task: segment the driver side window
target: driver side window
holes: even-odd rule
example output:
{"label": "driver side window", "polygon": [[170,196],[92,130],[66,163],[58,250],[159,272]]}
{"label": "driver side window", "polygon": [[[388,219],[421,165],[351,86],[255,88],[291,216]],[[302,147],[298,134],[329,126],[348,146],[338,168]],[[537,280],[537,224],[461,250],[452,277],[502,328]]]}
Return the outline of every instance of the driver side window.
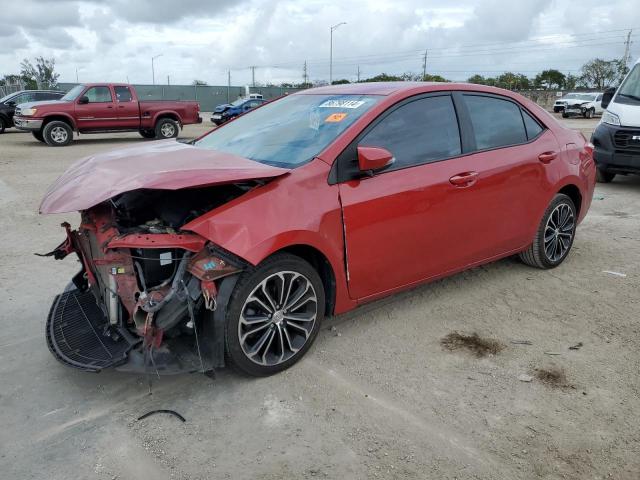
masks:
{"label": "driver side window", "polygon": [[109,88],[105,86],[100,86],[96,87],[92,87],[85,92],[83,96],[87,97],[89,99],[89,103],[108,103],[112,102],[112,96]]}

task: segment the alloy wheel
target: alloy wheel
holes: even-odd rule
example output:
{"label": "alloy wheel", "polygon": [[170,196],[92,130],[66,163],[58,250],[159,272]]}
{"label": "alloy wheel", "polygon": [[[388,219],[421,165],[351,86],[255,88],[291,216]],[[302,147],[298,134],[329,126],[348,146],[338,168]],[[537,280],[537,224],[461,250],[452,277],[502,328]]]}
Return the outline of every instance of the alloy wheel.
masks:
{"label": "alloy wheel", "polygon": [[575,228],[575,218],[573,210],[567,203],[559,203],[549,216],[545,227],[544,236],[544,251],[548,260],[555,263],[562,259],[568,251],[571,245]]}
{"label": "alloy wheel", "polygon": [[174,136],[175,132],[175,128],[173,124],[169,123],[164,123],[161,127],[161,132],[162,136],[166,138],[170,138]]}
{"label": "alloy wheel", "polygon": [[51,140],[52,140],[56,143],[63,143],[67,141],[68,137],[68,133],[66,129],[62,127],[58,126],[56,126],[51,130],[50,135]]}
{"label": "alloy wheel", "polygon": [[281,271],[268,276],[253,289],[243,305],[238,326],[238,336],[243,353],[254,363],[264,366],[278,365],[293,357],[307,343],[314,328],[318,312],[318,300],[316,292],[310,280],[300,273],[291,271]]}

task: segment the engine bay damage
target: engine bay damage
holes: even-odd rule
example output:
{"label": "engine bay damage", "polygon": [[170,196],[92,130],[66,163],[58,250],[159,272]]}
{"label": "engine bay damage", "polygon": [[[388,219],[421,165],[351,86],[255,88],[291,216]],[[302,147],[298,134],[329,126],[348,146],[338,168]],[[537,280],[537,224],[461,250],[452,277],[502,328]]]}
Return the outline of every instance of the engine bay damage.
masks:
{"label": "engine bay damage", "polygon": [[207,371],[224,365],[224,308],[238,275],[248,265],[245,261],[220,248],[199,235],[180,229],[188,222],[242,195],[259,184],[259,180],[240,183],[167,191],[140,189],[124,193],[81,212],[81,224],[75,231],[65,222],[67,239],[48,255],[59,260],[74,252],[83,266],[66,290],[55,299],[47,320],[47,342],[54,356],[65,364],[90,371],[99,371],[108,367],[130,372],[168,374],[195,371]]}

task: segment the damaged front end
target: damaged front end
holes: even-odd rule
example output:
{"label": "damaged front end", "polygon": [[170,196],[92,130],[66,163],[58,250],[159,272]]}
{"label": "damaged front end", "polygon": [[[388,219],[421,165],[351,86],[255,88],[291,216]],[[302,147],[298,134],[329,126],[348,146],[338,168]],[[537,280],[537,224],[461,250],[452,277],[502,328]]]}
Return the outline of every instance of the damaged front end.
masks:
{"label": "damaged front end", "polygon": [[[196,191],[175,191],[157,195],[157,191],[140,191],[128,192],[83,212],[80,227],[75,231],[65,222],[67,239],[47,256],[61,259],[74,252],[83,266],[66,290],[55,298],[48,317],[46,329],[49,348],[56,358],[64,364],[89,371],[98,371],[111,366],[123,371],[168,374],[193,371],[207,371],[224,366],[224,308],[217,309],[221,296],[229,295],[239,272],[245,267],[244,261],[220,249],[197,234],[180,231],[179,226],[201,213],[190,198],[207,198],[206,192]],[[249,187],[245,185],[226,185],[213,196],[221,202],[241,194]],[[159,204],[165,202],[173,202],[173,206]]]}

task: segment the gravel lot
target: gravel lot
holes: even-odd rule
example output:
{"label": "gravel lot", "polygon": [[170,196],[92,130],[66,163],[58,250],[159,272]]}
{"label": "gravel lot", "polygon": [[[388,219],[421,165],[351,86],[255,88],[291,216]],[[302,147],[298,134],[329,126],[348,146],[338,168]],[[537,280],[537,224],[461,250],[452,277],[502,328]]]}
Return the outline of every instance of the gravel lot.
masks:
{"label": "gravel lot", "polygon": [[[144,141],[137,134],[85,135],[68,148],[48,148],[27,134],[10,130],[0,136],[0,210],[2,215],[0,289],[2,308],[0,342],[0,477],[10,479],[258,479],[303,478],[361,479],[382,478],[477,479],[640,478],[640,314],[640,177],[618,178],[610,185],[598,185],[591,210],[580,228],[570,257],[554,271],[539,271],[509,259],[469,271],[326,321],[315,345],[304,360],[285,373],[266,379],[248,379],[223,370],[215,380],[198,374],[156,379],[150,396],[145,378],[114,372],[86,374],[59,365],[48,352],[44,339],[44,323],[51,301],[77,269],[75,260],[56,261],[33,256],[34,252],[48,252],[63,239],[62,220],[78,221],[75,215],[40,217],[36,209],[46,188],[78,157]],[[479,357],[463,350],[450,351],[441,345],[442,338],[455,331],[497,340],[505,346],[499,353]],[[137,416],[156,408],[172,408],[186,417],[186,424],[171,416],[156,415],[137,422]],[[574,119],[566,123],[589,134],[597,121]],[[210,128],[206,124],[186,127],[184,137],[194,137]],[[542,370],[556,370],[559,378],[544,376]]]}

